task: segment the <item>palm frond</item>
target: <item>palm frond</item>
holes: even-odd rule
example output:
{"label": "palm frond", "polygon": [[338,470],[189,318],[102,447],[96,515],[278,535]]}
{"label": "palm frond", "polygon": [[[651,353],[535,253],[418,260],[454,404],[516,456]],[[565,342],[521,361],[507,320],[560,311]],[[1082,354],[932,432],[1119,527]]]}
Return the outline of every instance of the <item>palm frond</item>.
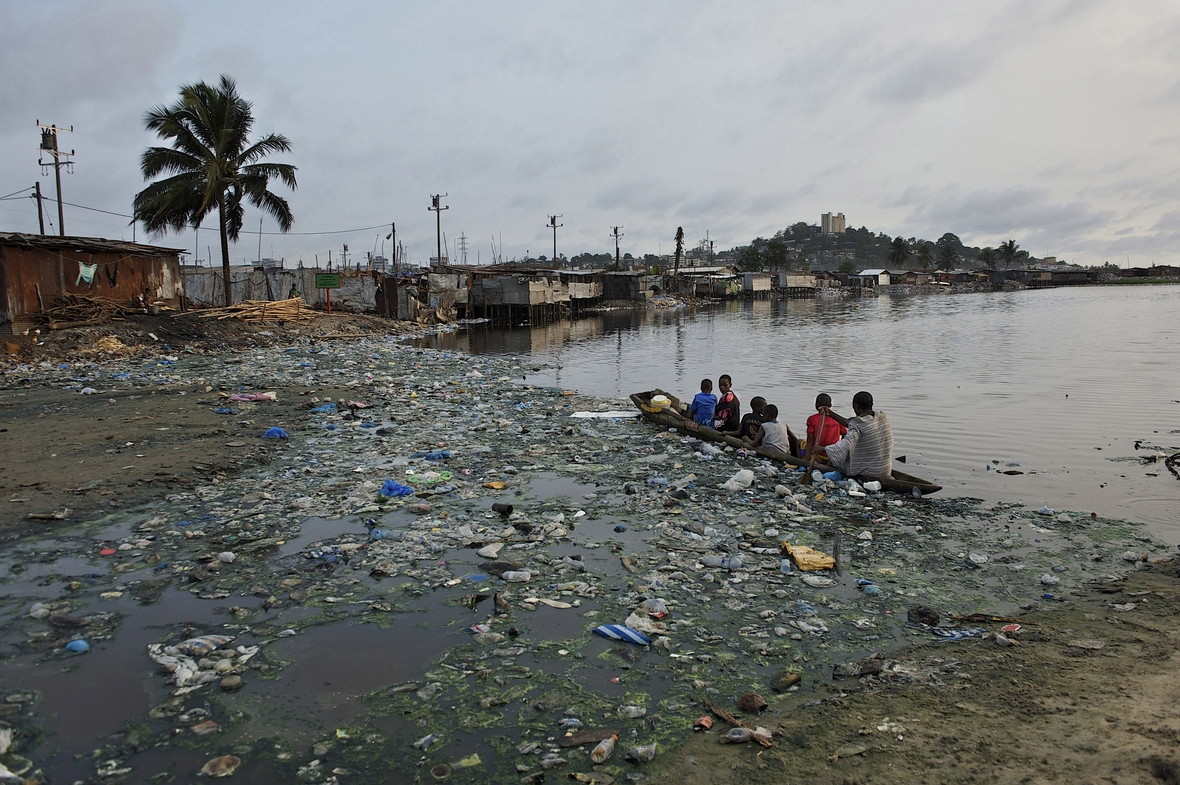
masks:
{"label": "palm frond", "polygon": [[283,152],[290,152],[291,148],[290,141],[284,136],[272,133],[242,151],[240,159],[243,164],[250,164],[264,157],[268,154]]}
{"label": "palm frond", "polygon": [[146,150],[141,159],[141,168],[145,179],[154,177],[162,173],[177,173],[202,171],[206,162],[188,152],[172,148],[152,147]]}
{"label": "palm frond", "polygon": [[241,177],[260,177],[267,180],[274,178],[280,180],[287,186],[293,190],[297,188],[295,173],[297,168],[289,164],[264,163],[247,165],[241,169]]}
{"label": "palm frond", "polygon": [[248,193],[249,201],[255,206],[263,210],[274,218],[281,231],[286,232],[290,230],[293,224],[293,215],[287,201],[268,190],[257,192],[252,191]]}

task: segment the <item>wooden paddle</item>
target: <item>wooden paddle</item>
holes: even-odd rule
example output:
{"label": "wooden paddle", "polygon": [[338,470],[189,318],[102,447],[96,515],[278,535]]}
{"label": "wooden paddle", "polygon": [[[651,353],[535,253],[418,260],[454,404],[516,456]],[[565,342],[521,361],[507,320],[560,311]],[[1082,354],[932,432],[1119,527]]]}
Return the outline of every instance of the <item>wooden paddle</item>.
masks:
{"label": "wooden paddle", "polygon": [[813,480],[812,475],[819,449],[817,445],[822,434],[826,418],[826,411],[821,413],[821,419],[815,437],[816,445],[808,444],[808,450],[811,454],[809,465],[805,474],[801,481],[803,485],[813,485]]}

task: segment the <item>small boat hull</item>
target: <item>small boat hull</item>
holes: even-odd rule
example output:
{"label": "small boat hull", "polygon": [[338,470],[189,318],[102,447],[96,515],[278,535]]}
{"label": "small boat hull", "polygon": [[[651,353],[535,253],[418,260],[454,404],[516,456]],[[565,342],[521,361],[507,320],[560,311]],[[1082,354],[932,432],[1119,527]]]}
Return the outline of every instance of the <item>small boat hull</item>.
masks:
{"label": "small boat hull", "polygon": [[[680,432],[706,440],[749,450],[765,457],[792,466],[805,468],[810,462],[769,447],[751,447],[732,435],[719,432],[709,427],[698,425],[686,416],[687,406],[676,397],[667,392],[656,390],[631,394],[630,398],[641,412],[644,418],[663,427],[674,428]],[[884,490],[911,495],[915,487],[924,496],[941,490],[942,486],[894,469],[890,477],[879,477],[861,476],[858,480],[878,480]],[[664,395],[671,401],[671,405],[663,408],[651,405],[651,398]]]}

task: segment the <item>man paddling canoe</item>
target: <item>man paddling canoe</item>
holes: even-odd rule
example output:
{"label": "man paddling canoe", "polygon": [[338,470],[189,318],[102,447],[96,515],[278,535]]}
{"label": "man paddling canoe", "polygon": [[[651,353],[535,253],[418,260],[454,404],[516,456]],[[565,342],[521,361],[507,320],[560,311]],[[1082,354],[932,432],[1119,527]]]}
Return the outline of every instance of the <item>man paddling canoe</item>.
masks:
{"label": "man paddling canoe", "polygon": [[893,437],[888,419],[883,412],[873,410],[873,398],[870,393],[862,391],[855,394],[852,404],[855,417],[845,418],[825,406],[821,409],[827,416],[848,429],[846,434],[838,441],[825,449],[830,465],[846,477],[865,475],[877,477],[889,477],[892,472]]}

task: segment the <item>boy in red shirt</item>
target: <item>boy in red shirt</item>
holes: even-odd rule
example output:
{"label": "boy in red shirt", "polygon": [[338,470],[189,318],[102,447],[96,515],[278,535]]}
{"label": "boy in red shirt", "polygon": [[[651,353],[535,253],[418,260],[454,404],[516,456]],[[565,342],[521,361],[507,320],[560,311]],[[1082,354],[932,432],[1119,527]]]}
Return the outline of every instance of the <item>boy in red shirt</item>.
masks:
{"label": "boy in red shirt", "polygon": [[[836,442],[847,433],[847,428],[831,417],[823,418],[819,412],[822,407],[831,407],[831,399],[829,395],[821,393],[817,397],[815,403],[817,413],[810,416],[806,422],[806,437],[807,453],[810,455],[814,448],[821,457],[825,456],[823,448]],[[822,433],[819,433],[821,417],[824,421]]]}

